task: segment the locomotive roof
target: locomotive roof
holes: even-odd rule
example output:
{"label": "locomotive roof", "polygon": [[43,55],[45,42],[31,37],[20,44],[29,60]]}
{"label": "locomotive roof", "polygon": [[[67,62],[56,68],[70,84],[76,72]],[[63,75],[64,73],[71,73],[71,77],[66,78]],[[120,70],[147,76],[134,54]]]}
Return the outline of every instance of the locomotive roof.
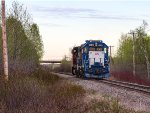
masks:
{"label": "locomotive roof", "polygon": [[86,42],[104,42],[101,40],[86,40]]}
{"label": "locomotive roof", "polygon": [[92,44],[96,42],[100,43],[105,46],[108,47],[102,40],[86,40],[86,42],[80,46],[83,47],[84,47],[88,44]]}
{"label": "locomotive roof", "polygon": [[77,46],[72,49],[75,49],[82,48],[86,46],[87,44],[91,44],[96,42],[100,43],[105,46],[108,47],[102,40],[86,40],[84,44],[81,44],[81,46]]}

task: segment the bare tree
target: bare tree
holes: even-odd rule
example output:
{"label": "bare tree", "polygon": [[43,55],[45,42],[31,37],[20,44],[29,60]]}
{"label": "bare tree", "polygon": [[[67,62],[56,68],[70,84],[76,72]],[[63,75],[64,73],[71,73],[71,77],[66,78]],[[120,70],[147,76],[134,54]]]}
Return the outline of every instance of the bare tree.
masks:
{"label": "bare tree", "polygon": [[137,29],[136,29],[138,36],[139,40],[139,44],[142,51],[143,51],[146,62],[147,71],[148,79],[150,79],[150,65],[148,51],[146,46],[146,42],[145,37],[147,37],[147,33],[146,35],[145,30],[148,25],[144,20],[143,22],[143,26]]}

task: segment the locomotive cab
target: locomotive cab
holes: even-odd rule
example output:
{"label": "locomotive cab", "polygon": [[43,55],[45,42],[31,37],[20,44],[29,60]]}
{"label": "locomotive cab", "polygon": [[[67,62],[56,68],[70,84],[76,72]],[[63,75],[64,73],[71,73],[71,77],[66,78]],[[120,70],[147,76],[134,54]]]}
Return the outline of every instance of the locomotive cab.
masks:
{"label": "locomotive cab", "polygon": [[[95,78],[108,78],[110,76],[109,73],[109,66],[108,49],[109,49],[107,45],[106,44],[99,40],[87,40],[85,44],[81,45],[78,49],[76,60],[76,65],[74,65],[72,66],[76,68],[73,68],[76,75],[81,76],[85,78],[90,78],[88,77]],[[75,53],[73,56],[75,57]]]}

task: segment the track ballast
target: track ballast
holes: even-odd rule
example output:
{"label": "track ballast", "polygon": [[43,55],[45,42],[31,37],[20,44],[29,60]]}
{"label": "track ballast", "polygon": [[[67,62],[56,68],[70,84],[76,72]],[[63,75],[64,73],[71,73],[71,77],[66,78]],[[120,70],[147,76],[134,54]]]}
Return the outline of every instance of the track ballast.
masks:
{"label": "track ballast", "polygon": [[[132,90],[144,93],[149,94],[150,94],[150,86],[135,84],[137,83],[132,83],[120,81],[114,80],[102,79],[101,82],[107,84],[120,87]],[[57,74],[63,74],[73,76],[71,73],[66,73],[62,72]],[[98,82],[97,80],[96,82]]]}

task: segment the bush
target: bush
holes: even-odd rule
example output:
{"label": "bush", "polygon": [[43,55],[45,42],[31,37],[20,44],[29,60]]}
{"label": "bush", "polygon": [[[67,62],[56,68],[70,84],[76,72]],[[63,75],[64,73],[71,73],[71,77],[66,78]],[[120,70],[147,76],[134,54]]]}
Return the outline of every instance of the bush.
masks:
{"label": "bush", "polygon": [[[67,79],[60,79],[57,75],[51,74],[49,70],[46,68],[41,67],[43,68],[38,69],[33,75],[23,76],[20,75],[16,76],[11,76],[8,83],[5,83],[1,78],[0,81],[0,113],[81,113],[85,112],[94,113],[123,113],[134,112],[131,110],[127,110],[120,106],[118,101],[114,99],[107,99],[105,96],[103,99],[99,100],[92,99],[92,101],[86,103],[85,99],[86,95],[85,96],[86,92],[81,86],[75,85],[74,85],[66,80]],[[96,93],[92,93],[93,95]]]}
{"label": "bush", "polygon": [[[77,110],[76,106],[82,105],[83,103],[83,97],[85,92],[83,88],[79,86],[77,86],[67,82],[66,80],[61,79],[57,76],[52,74],[48,71],[44,71],[44,69],[41,69],[37,71],[36,70],[35,74],[28,76],[14,76],[9,78],[9,81],[6,85],[1,79],[0,82],[0,113],[5,113],[3,112],[10,113],[52,113],[56,112],[67,113],[78,111]],[[80,107],[79,111],[83,110]]]}
{"label": "bush", "polygon": [[149,80],[140,78],[138,75],[134,76],[133,75],[131,72],[126,71],[123,71],[119,72],[112,72],[111,75],[117,80],[128,82],[133,83],[141,84],[142,85],[146,85],[150,86],[150,81]]}
{"label": "bush", "polygon": [[[122,105],[121,107],[118,101],[118,100],[111,98],[112,99],[107,99],[105,96],[103,99],[99,100],[92,100],[90,103],[88,108],[90,109],[86,110],[90,113],[136,113],[134,112],[136,111],[126,109],[125,107],[124,109]],[[144,112],[135,112],[137,113],[142,113]]]}
{"label": "bush", "polygon": [[53,71],[58,72],[67,72],[71,73],[72,71],[72,61],[71,60],[67,60],[66,57],[67,56],[65,56],[62,61],[59,67],[54,68]]}
{"label": "bush", "polygon": [[54,83],[59,81],[61,78],[59,76],[52,74],[50,70],[48,69],[50,68],[44,67],[39,67],[39,70],[38,68],[32,76],[33,77],[38,79],[39,80],[40,80],[46,84],[54,84]]}

